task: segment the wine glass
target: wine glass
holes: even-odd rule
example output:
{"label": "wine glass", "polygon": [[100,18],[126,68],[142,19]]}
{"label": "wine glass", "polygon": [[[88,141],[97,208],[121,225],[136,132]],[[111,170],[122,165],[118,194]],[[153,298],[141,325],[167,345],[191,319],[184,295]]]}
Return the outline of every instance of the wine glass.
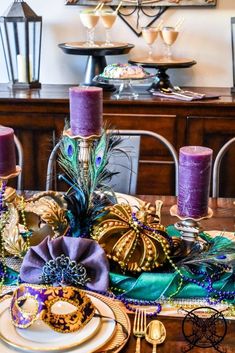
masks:
{"label": "wine glass", "polygon": [[153,50],[152,48],[153,44],[155,41],[158,35],[159,30],[158,27],[142,27],[142,34],[145,41],[148,45],[149,49],[148,54],[148,58],[151,62],[153,60],[152,53],[153,55]]}
{"label": "wine glass", "polygon": [[106,35],[106,39],[104,45],[105,46],[114,46],[110,39],[110,30],[112,27],[117,17],[117,11],[107,10],[102,10],[100,13],[101,20],[103,25],[105,29]]}
{"label": "wine glass", "polygon": [[86,27],[87,31],[87,40],[84,46],[93,47],[97,46],[94,42],[94,29],[99,19],[99,14],[97,11],[93,10],[84,10],[80,12],[80,17],[82,24]]}
{"label": "wine glass", "polygon": [[171,27],[167,26],[168,27],[163,27],[161,31],[161,35],[163,40],[166,45],[166,57],[168,60],[172,58],[172,52],[171,47],[172,45],[176,40],[178,36],[179,32],[175,27]]}

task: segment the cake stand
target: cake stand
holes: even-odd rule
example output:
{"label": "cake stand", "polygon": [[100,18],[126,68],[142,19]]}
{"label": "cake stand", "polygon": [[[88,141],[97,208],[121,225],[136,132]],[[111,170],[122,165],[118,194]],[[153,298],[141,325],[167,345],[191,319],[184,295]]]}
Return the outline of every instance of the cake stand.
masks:
{"label": "cake stand", "polygon": [[150,58],[143,57],[143,58],[132,59],[128,61],[129,63],[134,64],[140,65],[147,68],[153,68],[157,69],[156,79],[154,81],[148,90],[152,91],[157,91],[162,89],[166,89],[173,88],[169,75],[165,72],[169,69],[187,68],[192,66],[196,64],[195,60],[180,58],[175,58],[169,59],[165,57],[154,57],[150,59]]}
{"label": "cake stand", "polygon": [[155,77],[155,75],[147,75],[146,77],[140,78],[111,78],[105,77],[101,75],[97,75],[93,81],[98,82],[107,82],[113,84],[120,84],[119,88],[117,90],[112,96],[112,98],[117,99],[125,99],[130,100],[137,99],[139,95],[135,90],[133,86],[133,83],[144,82],[142,81],[152,82],[152,81]]}
{"label": "cake stand", "polygon": [[125,43],[113,42],[111,47],[104,46],[104,42],[94,42],[98,46],[91,47],[85,46],[85,42],[70,42],[66,43],[62,43],[58,45],[66,54],[75,55],[84,55],[88,56],[87,61],[85,72],[84,85],[96,85],[112,90],[112,88],[116,89],[113,85],[102,83],[93,82],[93,78],[97,75],[101,74],[107,65],[106,58],[107,55],[118,55],[127,54],[134,46],[133,44]]}

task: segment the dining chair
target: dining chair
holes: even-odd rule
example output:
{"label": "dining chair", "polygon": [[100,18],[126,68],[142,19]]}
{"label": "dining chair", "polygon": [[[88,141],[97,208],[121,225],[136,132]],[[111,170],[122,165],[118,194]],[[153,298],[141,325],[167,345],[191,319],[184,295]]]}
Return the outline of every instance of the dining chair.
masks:
{"label": "dining chair", "polygon": [[[174,147],[166,138],[159,134],[152,131],[146,130],[137,130],[122,129],[118,130],[113,130],[113,133],[119,134],[122,138],[125,137],[130,139],[134,137],[139,137],[139,143],[135,154],[135,149],[133,149],[133,154],[132,158],[133,166],[133,172],[131,175],[132,180],[130,182],[130,192],[124,192],[130,194],[136,194],[138,177],[138,169],[141,163],[149,162],[155,166],[161,164],[167,164],[171,165],[173,162],[175,169],[175,195],[178,195],[178,158],[177,153]],[[153,159],[149,161],[142,160],[140,157],[141,143],[144,137],[147,137],[155,140],[161,143],[167,149],[171,156],[173,161],[161,161]],[[118,189],[113,191],[122,192]],[[119,178],[119,174],[115,177]],[[152,141],[149,140],[149,143],[152,143]]]}
{"label": "dining chair", "polygon": [[[121,135],[121,140],[116,151],[110,156],[108,165],[108,169],[114,174],[110,180],[105,183],[111,187],[114,191],[126,194],[135,194],[136,192],[138,169],[139,158],[140,144],[140,136],[127,136]],[[55,146],[52,151],[49,157],[47,168],[46,183],[46,191],[53,189],[53,181],[56,188],[56,182],[55,178],[56,172],[56,163],[55,163],[60,146],[61,142],[60,140]],[[112,134],[120,136],[119,131],[112,131]]]}
{"label": "dining chair", "polygon": [[[137,186],[139,164],[144,161],[140,161],[140,153],[142,137],[149,137],[163,144],[168,150],[173,160],[174,161],[161,161],[161,163],[172,164],[173,162],[175,169],[175,195],[178,195],[178,159],[176,151],[172,144],[165,138],[161,135],[148,130],[130,130],[121,129],[119,130],[107,130],[112,134],[120,136],[122,140],[119,149],[120,153],[112,155],[109,162],[109,169],[114,172],[118,172],[118,174],[114,175],[108,184],[112,187],[115,192],[119,192],[127,194],[136,194]],[[48,161],[46,181],[46,190],[50,190],[52,188],[52,184],[54,177],[54,167],[57,155],[61,142],[58,142],[53,149],[51,153]],[[149,161],[154,164],[159,164],[159,161],[155,160]]]}
{"label": "dining chair", "polygon": [[235,137],[233,137],[222,146],[217,155],[214,162],[212,174],[212,197],[219,197],[219,191],[220,173],[220,169],[222,160],[226,153],[235,141]]}

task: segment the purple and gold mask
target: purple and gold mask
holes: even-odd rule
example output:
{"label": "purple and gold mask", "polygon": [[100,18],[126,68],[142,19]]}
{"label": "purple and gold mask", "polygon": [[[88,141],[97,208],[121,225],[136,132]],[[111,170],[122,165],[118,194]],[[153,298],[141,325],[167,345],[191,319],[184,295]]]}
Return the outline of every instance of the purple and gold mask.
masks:
{"label": "purple and gold mask", "polygon": [[[21,328],[26,328],[32,325],[36,320],[41,319],[54,330],[63,333],[73,332],[79,330],[89,322],[95,313],[95,309],[89,297],[82,291],[74,287],[48,287],[36,285],[22,284],[14,292],[10,308],[12,321],[15,326]],[[53,312],[52,306],[59,301],[63,301],[71,304],[77,308],[73,311],[66,314],[60,314]],[[34,305],[32,310],[25,310],[24,305],[27,300],[32,300]]]}

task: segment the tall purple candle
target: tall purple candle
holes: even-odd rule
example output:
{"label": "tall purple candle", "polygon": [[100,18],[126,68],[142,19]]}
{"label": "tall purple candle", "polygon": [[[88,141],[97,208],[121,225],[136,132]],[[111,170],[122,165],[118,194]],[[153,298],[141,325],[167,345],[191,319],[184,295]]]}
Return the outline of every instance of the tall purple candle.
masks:
{"label": "tall purple candle", "polygon": [[179,163],[179,191],[177,207],[178,209],[178,214],[183,217],[199,218],[207,215],[208,211],[208,206],[210,183],[212,159],[212,155],[213,151],[209,148],[200,146],[187,146],[180,148]]}
{"label": "tall purple candle", "polygon": [[14,131],[13,129],[8,127],[0,126],[0,177],[9,175],[15,172],[16,172],[16,159],[15,152],[14,135]]}
{"label": "tall purple candle", "polygon": [[70,119],[71,131],[73,136],[80,135],[78,136],[86,137],[92,135],[100,135],[101,133],[103,122],[103,92],[102,88],[96,87],[82,86],[80,87],[72,87],[69,89],[70,103]]}

